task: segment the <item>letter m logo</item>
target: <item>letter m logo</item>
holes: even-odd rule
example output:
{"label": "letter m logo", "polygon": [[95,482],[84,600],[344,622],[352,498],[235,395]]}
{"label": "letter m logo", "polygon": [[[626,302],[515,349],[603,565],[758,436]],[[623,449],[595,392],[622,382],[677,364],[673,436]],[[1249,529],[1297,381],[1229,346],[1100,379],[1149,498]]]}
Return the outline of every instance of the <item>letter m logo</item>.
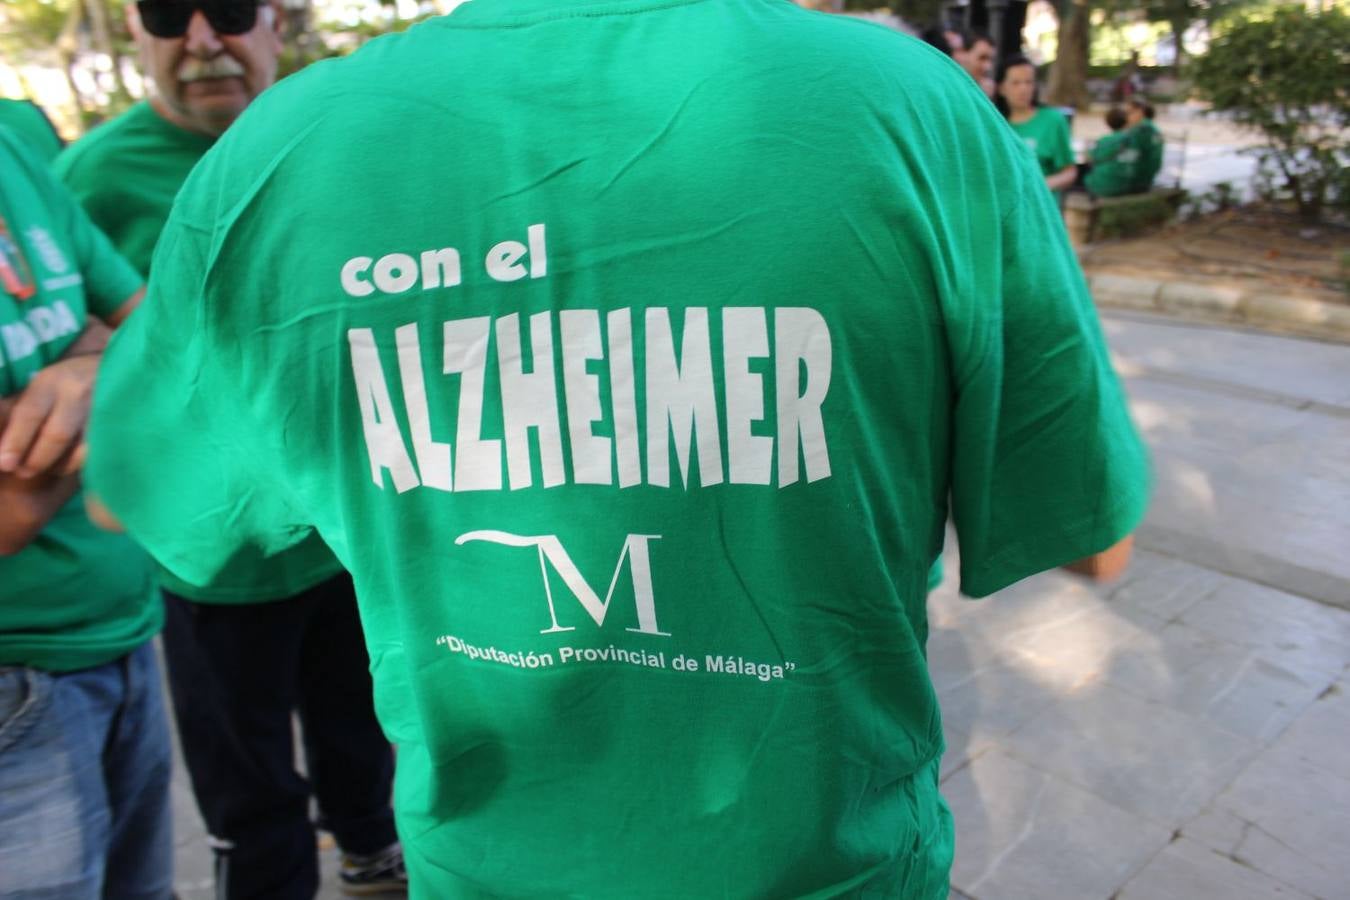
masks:
{"label": "letter m logo", "polygon": [[584,578],[556,535],[525,536],[490,530],[480,530],[463,534],[456,539],[456,546],[478,541],[522,548],[534,547],[537,552],[543,577],[545,595],[549,609],[552,627],[541,630],[542,634],[572,631],[574,627],[559,624],[548,572],[550,565],[597,626],[603,626],[617,584],[627,559],[633,588],[638,626],[626,631],[662,636],[671,636],[659,629],[656,617],[649,553],[649,541],[661,539],[659,535],[627,535],[606,594],[603,600]]}

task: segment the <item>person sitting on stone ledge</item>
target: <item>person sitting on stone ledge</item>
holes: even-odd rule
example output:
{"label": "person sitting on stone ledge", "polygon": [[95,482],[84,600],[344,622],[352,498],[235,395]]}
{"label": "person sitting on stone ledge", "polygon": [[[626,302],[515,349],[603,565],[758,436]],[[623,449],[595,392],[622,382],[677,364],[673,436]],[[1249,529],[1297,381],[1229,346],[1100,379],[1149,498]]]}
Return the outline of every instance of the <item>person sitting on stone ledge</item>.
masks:
{"label": "person sitting on stone ledge", "polygon": [[1139,167],[1141,156],[1133,129],[1127,129],[1127,114],[1121,107],[1112,107],[1106,114],[1106,122],[1112,133],[1101,138],[1092,149],[1089,162],[1080,166],[1081,184],[1093,195],[1099,197],[1112,197],[1136,192],[1140,180]]}

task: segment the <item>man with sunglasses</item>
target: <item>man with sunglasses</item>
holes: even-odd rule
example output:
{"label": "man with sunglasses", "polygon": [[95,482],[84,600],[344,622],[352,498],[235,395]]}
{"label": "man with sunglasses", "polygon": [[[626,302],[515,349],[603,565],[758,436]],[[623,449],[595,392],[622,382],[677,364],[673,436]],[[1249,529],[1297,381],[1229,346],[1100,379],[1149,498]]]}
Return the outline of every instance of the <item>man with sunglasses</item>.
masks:
{"label": "man with sunglasses", "polygon": [[[407,884],[391,811],[392,752],[374,716],[367,656],[350,579],[317,536],[280,555],[242,552],[209,584],[192,584],[165,573],[165,659],[184,757],[215,854],[220,898],[310,898],[319,886],[314,828],[308,815],[312,786],[322,820],[343,851],[340,886],[360,890],[399,889]],[[145,275],[174,198],[192,168],[257,95],[273,83],[282,46],[280,6],[248,0],[141,0],[127,9],[143,70],[154,82],[150,97],[73,145],[56,161],[56,171],[129,260]],[[309,780],[295,772],[291,718],[299,712]]]}
{"label": "man with sunglasses", "polygon": [[274,82],[282,43],[280,6],[248,0],[143,0],[127,6],[127,22],[137,43],[142,71],[154,84],[149,98],[77,142],[56,160],[54,171],[78,196],[94,220],[142,272],[148,271],[152,251],[174,197],[192,167],[254,99]]}

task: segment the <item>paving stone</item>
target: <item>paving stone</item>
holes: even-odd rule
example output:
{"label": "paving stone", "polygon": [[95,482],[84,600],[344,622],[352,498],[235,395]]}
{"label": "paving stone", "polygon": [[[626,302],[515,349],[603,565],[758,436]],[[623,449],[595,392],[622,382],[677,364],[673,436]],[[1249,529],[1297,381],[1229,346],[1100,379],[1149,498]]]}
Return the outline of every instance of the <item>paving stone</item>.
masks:
{"label": "paving stone", "polygon": [[1045,681],[1010,665],[998,665],[980,672],[977,677],[964,681],[952,688],[938,691],[944,723],[970,734],[976,731],[991,738],[998,738],[1012,732],[1057,701],[1057,692],[1051,689]]}
{"label": "paving stone", "polygon": [[1155,484],[1145,528],[1163,530],[1168,540],[1155,548],[1228,574],[1269,583],[1275,568],[1281,584],[1328,603],[1350,603],[1350,554],[1343,552],[1350,523],[1350,418],[1234,395],[1223,395],[1205,387],[1133,379],[1128,383],[1132,408],[1153,454]]}
{"label": "paving stone", "polygon": [[1159,854],[1117,894],[1115,900],[1312,900],[1309,896],[1268,876],[1236,862],[1230,858],[1192,840],[1182,839],[1174,842]]}
{"label": "paving stone", "polygon": [[1226,809],[1211,807],[1184,824],[1181,830],[1182,834],[1225,856],[1231,856],[1246,838],[1250,824]]}
{"label": "paving stone", "polygon": [[1157,297],[1157,305],[1164,310],[1186,313],[1195,312],[1237,317],[1244,294],[1240,289],[1223,286],[1189,282],[1173,282],[1163,283]]}
{"label": "paving stone", "polygon": [[927,658],[930,674],[934,684],[939,690],[945,689],[977,678],[984,672],[1001,664],[1001,651],[997,642],[972,627],[935,627],[930,621],[930,631],[927,647]]}
{"label": "paving stone", "polygon": [[1157,296],[1162,285],[1155,279],[1141,278],[1109,273],[1099,273],[1090,278],[1090,287],[1093,298],[1100,305],[1146,310],[1158,310]]}
{"label": "paving stone", "polygon": [[1052,571],[1033,576],[1015,584],[994,596],[977,600],[953,596],[948,599],[935,595],[929,605],[931,620],[941,626],[961,627],[1001,641],[1009,635],[1020,631],[1042,627],[1047,623],[1081,614],[1085,609],[1104,606],[1109,587],[1090,584],[1084,579],[1057,571]]}
{"label": "paving stone", "polygon": [[1073,614],[1020,629],[1007,635],[1003,642],[1010,668],[1022,676],[1065,695],[1105,671],[1122,648],[1141,639],[1152,629],[1163,627],[1161,621],[1149,616],[1146,626],[1132,620],[1122,612],[1100,604],[1092,607],[1086,606]]}
{"label": "paving stone", "polygon": [[953,887],[971,897],[986,900],[1009,898],[1045,900],[1078,900],[1109,897],[1169,841],[1171,830],[1140,818],[1066,782],[1032,768],[996,750],[984,754],[949,779],[943,789],[956,821],[957,855],[953,871]]}
{"label": "paving stone", "polygon": [[1172,827],[1196,815],[1225,787],[1260,748],[1258,744],[1158,703],[1145,701],[1104,682],[1087,685],[1014,732],[1003,744],[1018,758],[1072,782],[1129,811]]}
{"label": "paving stone", "polygon": [[1248,293],[1241,301],[1241,312],[1245,320],[1259,324],[1271,324],[1278,329],[1312,334],[1331,339],[1350,340],[1350,311],[1341,305],[1310,298],[1272,296]]}
{"label": "paving stone", "polygon": [[1350,408],[1350,347],[1340,344],[1308,341],[1211,326],[1185,326],[1172,321],[1109,313],[1102,316],[1102,327],[1115,356],[1144,369],[1180,374],[1204,380],[1277,393]]}
{"label": "paving stone", "polygon": [[1347,682],[1341,681],[1330,686],[1325,693],[1313,702],[1297,721],[1276,743],[1274,749],[1290,753],[1301,761],[1350,782],[1350,694]]}
{"label": "paving stone", "polygon": [[958,728],[949,725],[944,722],[944,736],[946,743],[946,751],[941,759],[939,780],[943,781],[995,746],[994,739],[981,735],[972,735]]}
{"label": "paving stone", "polygon": [[1111,586],[1106,600],[1113,611],[1137,610],[1162,620],[1171,620],[1217,589],[1227,576],[1180,560],[1136,548],[1131,564],[1119,583]]}
{"label": "paving stone", "polygon": [[1350,833],[1350,781],[1303,761],[1296,746],[1277,746],[1261,754],[1215,801],[1208,811],[1183,827],[1183,833],[1261,872],[1318,898],[1342,898],[1350,894],[1350,855],[1347,851],[1346,835]]}
{"label": "paving stone", "polygon": [[1231,643],[1209,632],[1175,622],[1155,633],[1142,635],[1113,655],[1103,680],[1147,700],[1162,703],[1238,735],[1264,743],[1274,740],[1329,686],[1331,675],[1304,667],[1287,667],[1264,658],[1259,652]]}
{"label": "paving stone", "polygon": [[1221,584],[1214,593],[1198,602],[1179,616],[1181,622],[1208,632],[1239,646],[1258,651],[1264,658],[1292,669],[1314,669],[1337,677],[1350,663],[1350,612],[1259,585],[1231,579]]}

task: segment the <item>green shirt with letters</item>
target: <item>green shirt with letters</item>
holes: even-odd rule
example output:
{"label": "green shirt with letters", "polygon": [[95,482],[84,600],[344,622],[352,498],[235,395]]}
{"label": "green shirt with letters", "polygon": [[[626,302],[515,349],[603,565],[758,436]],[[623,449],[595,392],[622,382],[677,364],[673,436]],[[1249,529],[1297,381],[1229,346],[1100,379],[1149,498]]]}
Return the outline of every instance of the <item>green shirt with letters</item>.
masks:
{"label": "green shirt with letters", "polygon": [[[116,252],[71,197],[13,132],[0,126],[0,396],[12,397],[22,391],[40,369],[58,360],[84,329],[88,314],[111,315],[141,287],[141,278]],[[102,665],[131,651],[155,635],[162,624],[162,605],[154,588],[154,565],[127,537],[99,531],[85,516],[82,497],[78,494],[64,506],[35,539],[15,555],[0,558],[0,665],[19,665],[60,672]]]}
{"label": "green shirt with letters", "polygon": [[[193,168],[214,142],[213,138],[173,125],[156,112],[148,102],[140,102],[116,118],[95,129],[63,152],[52,168],[123,255],[148,276],[153,251],[178,191]],[[314,535],[286,552],[268,556],[250,547],[243,547],[208,585],[192,584],[167,571],[162,574],[162,585],[174,593],[201,602],[228,603],[263,602],[291,597],[342,570],[318,535]]]}
{"label": "green shirt with letters", "polygon": [[[965,593],[983,596],[1029,574],[1106,549],[1134,527],[1145,507],[1147,467],[1079,270],[1042,177],[970,77],[928,46],[872,24],[814,13],[779,0],[481,0],[284,80],[257,100],[188,178],[156,252],[150,300],[112,344],[95,403],[90,464],[94,485],[140,541],[183,578],[209,580],[240,546],[284,549],[315,527],[355,578],[382,726],[400,751],[395,803],[414,897],[947,897],[954,835],[937,787],[942,725],[925,658],[927,577],[952,503]],[[143,365],[165,374],[148,386],[134,376]]]}

